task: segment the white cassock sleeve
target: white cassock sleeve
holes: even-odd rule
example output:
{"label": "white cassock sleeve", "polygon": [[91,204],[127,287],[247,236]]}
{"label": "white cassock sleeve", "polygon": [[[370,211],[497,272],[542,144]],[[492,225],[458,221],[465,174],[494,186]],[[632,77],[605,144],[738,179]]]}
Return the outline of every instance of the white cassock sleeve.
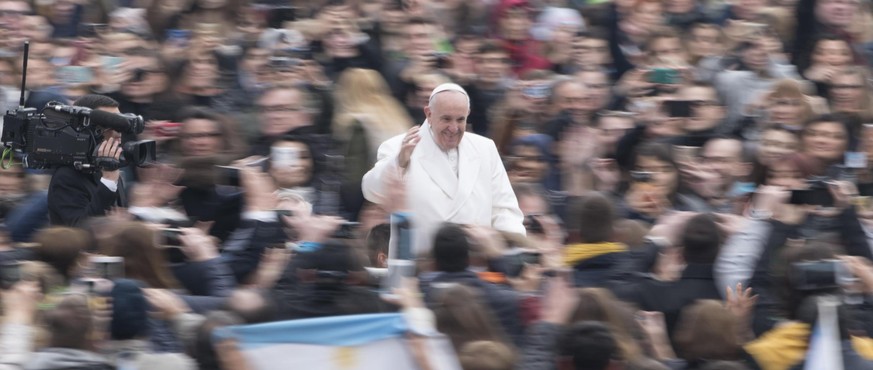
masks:
{"label": "white cassock sleeve", "polygon": [[524,216],[519,207],[518,202],[511,185],[509,179],[494,142],[489,140],[488,154],[491,160],[489,161],[492,167],[491,171],[492,205],[492,217],[491,224],[493,228],[502,231],[526,235],[526,230],[524,226]]}
{"label": "white cassock sleeve", "polygon": [[377,161],[372,169],[365,174],[362,180],[362,190],[364,197],[369,201],[381,205],[387,203],[390,195],[387,189],[386,185],[391,183],[391,178],[398,178],[402,176],[402,171],[397,162],[397,158],[399,154],[403,138],[406,134],[402,134],[385,141],[380,146],[377,153]]}

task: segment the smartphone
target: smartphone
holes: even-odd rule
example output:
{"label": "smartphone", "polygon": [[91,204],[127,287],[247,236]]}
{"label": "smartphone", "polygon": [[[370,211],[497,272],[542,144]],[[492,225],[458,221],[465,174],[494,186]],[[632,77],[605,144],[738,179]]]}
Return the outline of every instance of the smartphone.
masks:
{"label": "smartphone", "polygon": [[79,25],[78,36],[85,38],[97,38],[106,33],[108,29],[108,25],[103,23],[83,23]]}
{"label": "smartphone", "polygon": [[700,147],[690,146],[674,145],[673,148],[674,153],[674,157],[678,163],[691,163],[696,162],[699,157]]}
{"label": "smartphone", "polygon": [[173,246],[178,247],[183,245],[181,241],[180,236],[183,234],[181,229],[175,228],[166,228],[161,230],[161,244],[165,246]]}
{"label": "smartphone", "polygon": [[101,63],[104,70],[108,73],[113,73],[118,70],[119,66],[124,62],[125,58],[121,57],[111,56],[101,56]]}
{"label": "smartphone", "polygon": [[181,29],[168,29],[166,32],[166,42],[180,46],[187,46],[191,38],[192,34],[191,30]]}
{"label": "smartphone", "polygon": [[515,278],[521,275],[524,269],[525,265],[540,265],[542,262],[542,253],[530,251],[521,251],[521,252],[504,255],[503,260],[505,264],[505,273],[507,277]]}
{"label": "smartphone", "polygon": [[94,77],[92,70],[90,68],[82,66],[64,66],[57,69],[57,78],[60,83],[70,86],[77,85],[87,84],[92,82]]}
{"label": "smartphone", "polygon": [[290,69],[296,68],[302,64],[301,60],[296,58],[282,57],[269,57],[269,63],[270,67],[276,70],[282,71],[286,71]]}
{"label": "smartphone", "polygon": [[686,118],[692,116],[692,106],[693,102],[686,100],[668,100],[663,102],[666,106],[670,118]]}
{"label": "smartphone", "polygon": [[642,183],[647,183],[652,182],[653,178],[653,173],[646,171],[630,171],[630,176],[633,182]]}
{"label": "smartphone", "polygon": [[283,147],[273,146],[271,148],[271,152],[270,156],[271,164],[278,167],[289,166],[297,163],[300,155],[298,149],[290,147]]}
{"label": "smartphone", "polygon": [[21,280],[21,275],[20,262],[16,261],[3,262],[5,263],[0,264],[0,288],[7,290],[9,289]]}
{"label": "smartphone", "polygon": [[523,88],[521,92],[523,96],[533,99],[545,99],[549,97],[551,92],[551,86],[544,84],[539,85],[531,86]]}
{"label": "smartphone", "polygon": [[813,187],[815,188],[808,189],[792,190],[790,200],[790,204],[797,205],[808,205],[826,207],[833,207],[835,203],[833,196],[827,187]]}
{"label": "smartphone", "polygon": [[544,229],[542,224],[535,215],[527,215],[524,219],[524,225],[528,233],[537,234],[544,234]]}
{"label": "smartphone", "polygon": [[794,263],[792,267],[794,272],[793,284],[796,289],[806,291],[814,290],[833,289],[842,287],[854,280],[851,273],[841,260],[823,260],[822,261],[804,262]]}
{"label": "smartphone", "polygon": [[355,239],[356,237],[355,232],[360,225],[360,222],[345,222],[335,231],[332,237],[338,239]]}
{"label": "smartphone", "polygon": [[266,15],[268,26],[269,28],[280,29],[284,28],[284,24],[287,22],[293,22],[297,20],[296,14],[297,10],[296,8],[288,6],[278,6],[272,8],[268,10]]}
{"label": "smartphone", "polygon": [[679,71],[675,69],[671,68],[656,68],[651,70],[648,74],[649,82],[657,84],[675,84],[679,83],[681,79]]}
{"label": "smartphone", "polygon": [[89,259],[94,277],[109,280],[114,280],[124,278],[125,274],[124,263],[124,258],[116,256],[93,256]]}
{"label": "smartphone", "polygon": [[451,61],[448,53],[434,53],[433,57],[435,60],[435,68],[440,69],[450,68],[451,66]]}
{"label": "smartphone", "polygon": [[[231,166],[217,166],[216,167],[219,171],[217,183],[219,185],[234,187],[241,187],[240,178],[240,172],[239,168]],[[261,171],[267,171],[269,167],[269,158],[262,158],[245,164],[246,167],[260,167]]]}
{"label": "smartphone", "polygon": [[187,256],[184,252],[180,246],[164,246],[163,250],[164,250],[165,257],[170,264],[182,264],[187,262],[188,260]]}
{"label": "smartphone", "polygon": [[854,169],[863,169],[867,168],[867,153],[861,152],[845,152],[844,166],[845,168]]}

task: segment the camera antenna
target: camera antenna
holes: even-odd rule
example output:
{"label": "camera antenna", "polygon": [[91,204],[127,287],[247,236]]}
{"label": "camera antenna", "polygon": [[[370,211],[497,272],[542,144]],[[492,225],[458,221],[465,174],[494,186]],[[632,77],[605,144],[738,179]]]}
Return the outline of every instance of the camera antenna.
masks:
{"label": "camera antenna", "polygon": [[19,104],[20,107],[24,107],[25,103],[25,95],[26,83],[27,69],[29,54],[29,41],[25,41],[23,51],[23,65],[21,83],[21,88]]}

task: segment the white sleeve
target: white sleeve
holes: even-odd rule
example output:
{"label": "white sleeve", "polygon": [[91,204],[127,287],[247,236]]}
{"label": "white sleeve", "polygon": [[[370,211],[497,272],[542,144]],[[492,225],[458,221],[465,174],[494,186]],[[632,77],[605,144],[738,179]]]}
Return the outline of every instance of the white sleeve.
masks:
{"label": "white sleeve", "polygon": [[492,227],[498,230],[508,232],[526,235],[526,230],[524,226],[524,216],[519,207],[518,202],[513,190],[507,174],[496,148],[494,142],[489,140],[490,145],[488,148],[490,158],[492,158],[492,175],[491,179],[492,195]]}
{"label": "white sleeve", "polygon": [[739,283],[746,284],[753,275],[757,264],[770,236],[772,227],[768,221],[758,220],[750,220],[741,230],[729,237],[721,249],[714,268],[715,279],[720,293],[724,295],[726,287],[734,287]]}
{"label": "white sleeve", "polygon": [[403,135],[388,140],[381,144],[378,150],[377,157],[377,161],[372,169],[371,169],[362,177],[362,191],[365,198],[369,201],[378,204],[385,204],[388,199],[388,193],[386,186],[392,176],[402,176],[402,171],[397,162]]}
{"label": "white sleeve", "polygon": [[117,191],[118,185],[117,181],[110,180],[106,178],[101,178],[100,180],[102,184],[104,184],[110,191],[115,192]]}

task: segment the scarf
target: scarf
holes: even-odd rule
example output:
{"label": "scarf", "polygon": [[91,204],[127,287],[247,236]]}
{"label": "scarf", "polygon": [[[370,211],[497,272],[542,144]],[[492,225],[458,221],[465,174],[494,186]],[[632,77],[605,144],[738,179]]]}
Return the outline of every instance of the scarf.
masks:
{"label": "scarf", "polygon": [[608,243],[580,244],[574,244],[567,246],[564,250],[564,262],[566,266],[571,266],[571,267],[581,261],[587,260],[607,254],[614,253],[625,252],[628,250],[626,245],[619,243]]}

